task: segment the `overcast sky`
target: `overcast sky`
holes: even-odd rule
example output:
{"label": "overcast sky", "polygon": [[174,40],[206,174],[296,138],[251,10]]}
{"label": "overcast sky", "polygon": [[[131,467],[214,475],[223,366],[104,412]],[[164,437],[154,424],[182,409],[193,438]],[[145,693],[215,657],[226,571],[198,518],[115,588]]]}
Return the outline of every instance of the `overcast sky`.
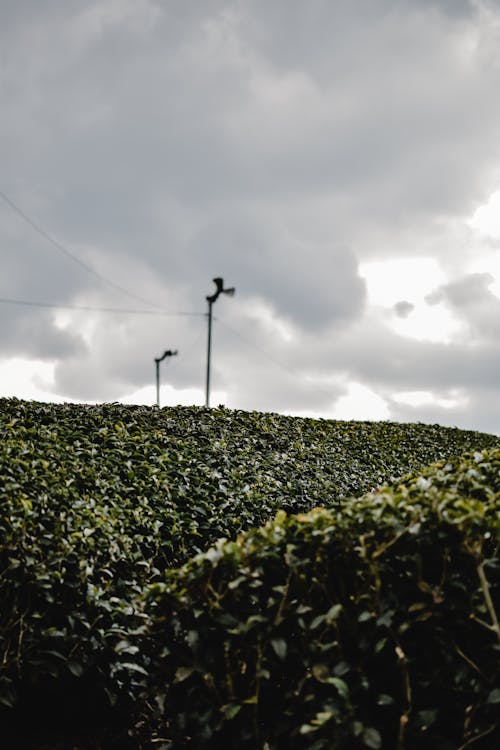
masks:
{"label": "overcast sky", "polygon": [[[330,418],[435,422],[500,433],[500,2],[494,0],[49,0],[0,0],[0,315],[0,395],[59,401],[154,403],[154,359],[170,348],[180,353],[162,364],[162,405],[204,404],[208,296],[218,275],[237,290],[234,297],[220,296],[214,307],[211,405]],[[135,309],[136,314],[103,312],[77,307]],[[55,307],[15,304],[8,300],[42,303]]]}

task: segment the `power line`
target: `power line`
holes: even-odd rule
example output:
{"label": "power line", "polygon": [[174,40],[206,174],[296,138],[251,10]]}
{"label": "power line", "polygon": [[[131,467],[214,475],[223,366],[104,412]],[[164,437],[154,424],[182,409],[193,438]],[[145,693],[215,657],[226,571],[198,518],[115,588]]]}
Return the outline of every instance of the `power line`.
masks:
{"label": "power line", "polygon": [[[262,355],[276,366],[285,371],[289,377],[296,378],[290,371],[290,367],[284,364],[284,363],[277,359],[264,349],[243,335],[231,326],[218,318],[215,318],[215,320],[231,331],[235,335],[248,345],[260,352]],[[330,398],[332,397],[332,393],[316,384],[312,384],[311,387],[319,393]]]}
{"label": "power line", "polygon": [[161,307],[126,289],[97,271],[92,267],[81,260],[51,235],[29,216],[13,201],[0,189],[0,196],[7,205],[14,211],[30,226],[48,242],[55,248],[86,271],[111,287],[131,298],[156,308],[161,309]]}
{"label": "power line", "polygon": [[217,317],[218,318],[214,318],[216,321],[224,326],[245,343],[258,351],[278,367],[286,371],[289,376],[291,375],[290,371],[290,367],[286,365],[271,355],[265,350],[263,348],[256,344],[224,321]]}
{"label": "power line", "polygon": [[171,312],[163,310],[147,310],[120,308],[63,304],[49,303],[34,301],[21,300],[6,298],[0,298],[0,304],[6,304],[45,308],[84,311],[138,315],[174,316],[197,317],[206,317],[206,313],[189,312],[177,311]]}
{"label": "power line", "polygon": [[[180,358],[180,362],[186,361],[189,355],[197,348],[201,338],[205,335],[205,331],[202,327],[198,332],[195,337],[192,337],[188,346],[183,347],[182,353],[182,357]],[[175,370],[179,367],[179,360],[174,361],[169,361],[169,371]],[[205,317],[206,317],[206,314],[200,314]]]}

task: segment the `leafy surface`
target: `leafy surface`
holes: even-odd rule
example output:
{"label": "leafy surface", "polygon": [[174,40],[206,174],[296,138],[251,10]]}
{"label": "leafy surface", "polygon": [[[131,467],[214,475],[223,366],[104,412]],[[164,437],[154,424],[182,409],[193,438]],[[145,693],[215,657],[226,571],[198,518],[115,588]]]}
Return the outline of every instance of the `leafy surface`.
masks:
{"label": "leafy surface", "polygon": [[[100,720],[104,705],[126,712],[143,687],[149,667],[139,639],[149,621],[142,605],[145,587],[163,578],[164,569],[178,566],[222,537],[234,540],[240,532],[260,526],[282,509],[294,514],[317,506],[344,507],[346,497],[358,495],[435,460],[494,445],[499,438],[435,425],[320,421],[221,409],[128,407],[112,404],[97,406],[38,404],[0,399],[0,707],[0,718],[35,711],[39,723],[59,725],[65,719],[69,727]],[[280,664],[287,665],[291,649],[278,630],[271,639],[273,653]],[[228,703],[223,715],[244,716],[240,707]],[[360,734],[369,743],[377,743],[376,734],[365,727]],[[189,676],[181,664],[177,682],[189,684]],[[220,555],[217,546],[206,555]],[[491,705],[496,705],[496,693],[492,691]],[[320,620],[312,632],[321,631]]]}
{"label": "leafy surface", "polygon": [[281,512],[263,528],[242,535],[235,541],[222,541],[151,587],[149,605],[152,651],[149,684],[160,703],[163,718],[159,729],[172,738],[171,747],[318,750],[353,750],[367,748],[476,748],[494,750],[500,746],[500,464],[499,448],[434,466],[392,488],[388,486],[338,507],[289,516]]}

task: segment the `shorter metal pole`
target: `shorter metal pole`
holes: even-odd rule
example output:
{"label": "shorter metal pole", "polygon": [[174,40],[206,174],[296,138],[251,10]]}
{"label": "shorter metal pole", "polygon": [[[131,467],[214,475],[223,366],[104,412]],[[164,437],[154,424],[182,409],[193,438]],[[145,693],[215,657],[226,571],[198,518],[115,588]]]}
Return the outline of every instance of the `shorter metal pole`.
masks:
{"label": "shorter metal pole", "polygon": [[160,359],[155,358],[156,370],[156,403],[159,408],[160,405],[160,378],[159,371]]}

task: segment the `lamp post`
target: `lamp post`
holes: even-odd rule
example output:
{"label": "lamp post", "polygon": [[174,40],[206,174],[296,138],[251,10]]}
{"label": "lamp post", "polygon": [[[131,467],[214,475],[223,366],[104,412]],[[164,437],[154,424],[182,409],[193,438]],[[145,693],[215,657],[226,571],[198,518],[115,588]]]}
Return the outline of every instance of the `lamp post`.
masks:
{"label": "lamp post", "polygon": [[206,382],[206,397],[205,404],[208,408],[210,397],[210,374],[211,352],[212,311],[212,307],[215,302],[221,293],[227,294],[231,296],[235,294],[235,287],[224,289],[223,287],[224,283],[222,278],[217,277],[212,280],[216,284],[216,289],[215,293],[206,297],[208,304],[208,332],[207,355]]}
{"label": "lamp post", "polygon": [[161,357],[154,359],[156,368],[156,398],[157,406],[160,407],[160,363],[167,357],[174,356],[178,354],[177,350],[173,351],[167,349]]}

